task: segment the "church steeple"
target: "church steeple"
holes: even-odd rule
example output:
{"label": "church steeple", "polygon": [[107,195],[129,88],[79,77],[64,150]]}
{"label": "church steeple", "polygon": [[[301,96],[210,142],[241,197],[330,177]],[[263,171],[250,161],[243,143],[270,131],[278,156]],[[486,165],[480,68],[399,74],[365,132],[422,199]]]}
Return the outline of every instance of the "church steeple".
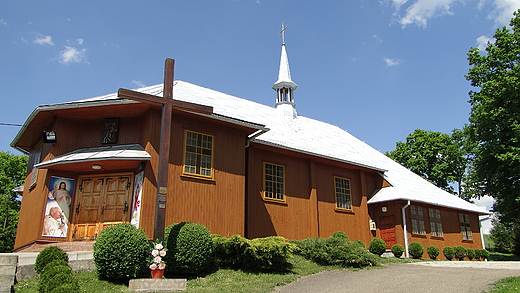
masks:
{"label": "church steeple", "polygon": [[292,116],[294,119],[297,115],[294,100],[294,91],[298,86],[292,81],[290,71],[288,58],[286,50],[285,41],[285,30],[288,28],[282,22],[282,29],[279,33],[282,37],[282,46],[278,79],[274,84],[273,88],[277,93],[276,108],[281,110],[286,116]]}

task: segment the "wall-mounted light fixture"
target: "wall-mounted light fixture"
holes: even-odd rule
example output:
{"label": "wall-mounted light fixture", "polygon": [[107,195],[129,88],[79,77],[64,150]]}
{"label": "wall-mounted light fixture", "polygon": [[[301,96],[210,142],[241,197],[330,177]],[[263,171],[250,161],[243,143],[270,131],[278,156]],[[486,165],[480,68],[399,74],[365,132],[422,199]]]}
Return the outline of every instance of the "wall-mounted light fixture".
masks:
{"label": "wall-mounted light fixture", "polygon": [[102,168],[102,166],[98,164],[93,164],[92,167],[92,169],[97,170],[103,169]]}
{"label": "wall-mounted light fixture", "polygon": [[387,207],[385,206],[382,207],[382,212],[386,213],[387,211]]}
{"label": "wall-mounted light fixture", "polygon": [[43,132],[43,139],[44,143],[56,143],[57,139],[56,140],[56,135],[55,131],[51,130],[48,130]]}

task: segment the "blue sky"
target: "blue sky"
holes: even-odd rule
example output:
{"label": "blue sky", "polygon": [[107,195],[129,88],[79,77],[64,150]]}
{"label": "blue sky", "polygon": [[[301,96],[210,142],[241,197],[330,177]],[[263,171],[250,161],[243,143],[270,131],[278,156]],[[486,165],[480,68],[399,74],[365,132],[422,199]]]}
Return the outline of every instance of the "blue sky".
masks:
{"label": "blue sky", "polygon": [[[268,105],[274,105],[276,94],[271,88],[277,78],[281,41],[279,32],[282,21],[288,26],[285,37],[293,81],[299,84],[295,96],[298,114],[337,125],[383,152],[393,150],[397,141],[402,141],[416,128],[447,133],[466,124],[470,108],[467,102],[470,86],[464,77],[469,68],[466,55],[470,47],[482,46],[490,39],[497,28],[508,24],[513,12],[520,7],[520,0],[354,0],[350,1],[256,0],[90,1],[0,1],[0,124],[22,124],[37,105],[65,102],[116,92],[119,87],[131,88],[162,83],[164,59],[168,57],[176,59],[175,78]],[[19,153],[8,145],[21,127],[0,125],[0,150]]]}

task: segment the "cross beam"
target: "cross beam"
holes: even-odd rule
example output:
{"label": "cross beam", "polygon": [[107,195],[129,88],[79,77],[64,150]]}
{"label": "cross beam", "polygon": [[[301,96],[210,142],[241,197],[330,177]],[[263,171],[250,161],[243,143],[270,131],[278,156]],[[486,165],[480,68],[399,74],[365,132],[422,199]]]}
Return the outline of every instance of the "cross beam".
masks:
{"label": "cross beam", "polygon": [[164,235],[166,208],[166,199],[168,191],[168,177],[169,159],[171,135],[172,109],[175,109],[200,113],[209,114],[213,114],[213,107],[175,100],[173,100],[174,59],[167,58],[165,62],[163,94],[162,98],[156,96],[120,88],[118,91],[118,97],[156,105],[162,106],[160,138],[160,146],[158,163],[157,186],[154,225],[154,239],[163,239]]}

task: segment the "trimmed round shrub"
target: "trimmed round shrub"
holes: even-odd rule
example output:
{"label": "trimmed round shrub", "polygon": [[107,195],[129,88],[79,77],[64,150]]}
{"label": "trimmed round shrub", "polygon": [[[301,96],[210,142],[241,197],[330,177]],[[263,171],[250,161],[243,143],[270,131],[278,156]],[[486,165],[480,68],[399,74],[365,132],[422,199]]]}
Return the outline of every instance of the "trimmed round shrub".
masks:
{"label": "trimmed round shrub", "polygon": [[414,259],[418,259],[422,258],[422,257],[424,250],[423,246],[418,242],[412,242],[411,244],[410,242],[408,249],[409,253]]}
{"label": "trimmed round shrub", "polygon": [[213,245],[211,235],[208,229],[204,226],[200,224],[183,222],[178,224],[172,224],[173,226],[169,228],[168,238],[164,240],[169,253],[165,256],[166,268],[167,275],[182,276],[195,276],[211,270],[215,268],[215,259],[213,253]]}
{"label": "trimmed round shrub", "polygon": [[427,252],[431,260],[436,260],[440,252],[439,248],[434,245],[432,245],[427,247]]}
{"label": "trimmed round shrub", "polygon": [[401,258],[404,252],[404,247],[402,245],[398,244],[395,244],[391,247],[391,251],[396,258]]}
{"label": "trimmed round shrub", "polygon": [[453,248],[448,246],[444,247],[442,252],[446,259],[451,261],[454,257],[455,256],[455,252]]}
{"label": "trimmed round shrub", "polygon": [[39,279],[39,285],[38,290],[42,293],[49,292],[52,288],[50,290],[50,286],[57,287],[56,283],[53,279],[58,275],[63,274],[72,275],[72,271],[69,265],[53,265],[55,266],[48,265],[42,272]]}
{"label": "trimmed round shrub", "polygon": [[35,261],[34,267],[35,271],[40,275],[46,265],[55,260],[62,260],[66,262],[67,264],[68,260],[68,256],[66,252],[65,252],[60,248],[56,246],[49,246],[51,247],[47,247],[40,252],[37,257]]}
{"label": "trimmed round shrub", "polygon": [[385,241],[379,238],[375,238],[371,240],[369,244],[369,251],[374,254],[380,256],[386,251],[386,246],[387,246]]}
{"label": "trimmed round shrub", "polygon": [[464,260],[465,256],[466,258],[467,249],[462,246],[455,246],[454,249],[454,258],[455,258],[460,261]]}
{"label": "trimmed round shrub", "polygon": [[147,261],[149,253],[149,243],[146,234],[141,230],[128,223],[122,223],[112,226],[110,226],[101,231],[93,247],[94,262],[96,266],[96,271],[101,279],[106,279],[123,280],[137,277],[141,273],[147,269]]}
{"label": "trimmed round shrub", "polygon": [[471,248],[467,248],[466,251],[466,256],[468,257],[469,261],[472,261],[475,257],[475,250]]}

